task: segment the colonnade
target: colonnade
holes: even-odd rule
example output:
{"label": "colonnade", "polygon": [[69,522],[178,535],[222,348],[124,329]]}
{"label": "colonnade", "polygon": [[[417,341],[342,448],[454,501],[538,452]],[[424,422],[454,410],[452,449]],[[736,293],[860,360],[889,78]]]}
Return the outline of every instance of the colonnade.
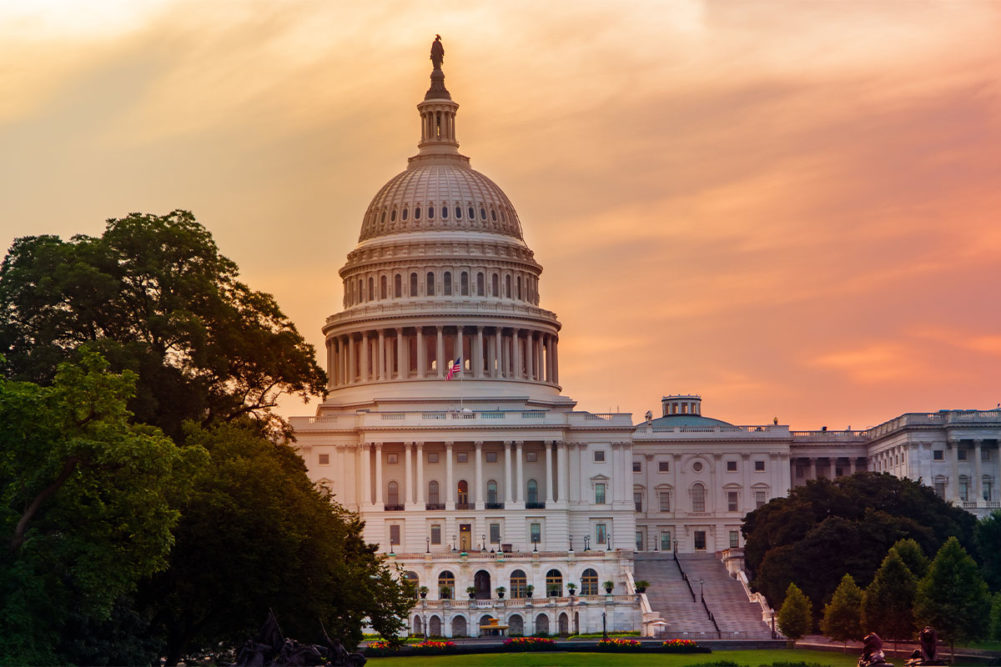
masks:
{"label": "colonnade", "polygon": [[330,388],[366,383],[414,378],[419,379],[445,378],[449,363],[461,357],[466,379],[516,379],[558,385],[558,338],[555,334],[528,329],[486,326],[435,326],[399,327],[333,335],[326,339],[329,384]]}
{"label": "colonnade", "polygon": [[[867,469],[866,463],[858,464],[859,460],[865,457],[845,456],[818,456],[812,457],[790,456],[791,480],[794,486],[798,479],[809,480],[815,480],[821,477],[832,479],[838,477],[837,468],[839,461],[847,461],[847,468],[842,468],[840,475],[851,475]],[[799,471],[803,469],[803,461],[807,461],[808,468],[805,476],[798,475]]]}

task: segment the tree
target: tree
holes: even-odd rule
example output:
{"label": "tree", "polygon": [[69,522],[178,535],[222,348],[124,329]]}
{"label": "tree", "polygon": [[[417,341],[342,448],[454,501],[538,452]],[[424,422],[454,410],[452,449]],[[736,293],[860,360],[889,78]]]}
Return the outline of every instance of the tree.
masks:
{"label": "tree", "polygon": [[991,591],[1001,591],[1001,551],[998,547],[1001,543],[1001,510],[995,510],[989,515],[980,520],[976,527],[976,540],[983,562],[983,576]]}
{"label": "tree", "polygon": [[948,539],[935,556],[924,578],[918,583],[915,607],[915,616],[919,625],[931,625],[949,642],[952,650],[956,641],[975,640],[986,636],[991,603],[987,587],[976,564],[955,537]]}
{"label": "tree", "polygon": [[92,352],[85,352],[77,365],[62,363],[49,387],[0,379],[0,498],[0,662],[37,664],[68,661],[57,648],[71,619],[108,620],[117,598],[134,590],[140,579],[166,567],[178,511],[168,503],[168,487],[175,486],[175,495],[182,496],[185,473],[198,457],[196,449],[180,450],[154,427],[130,425],[127,407],[136,379],[133,373],[107,373],[108,363]]}
{"label": "tree", "polygon": [[891,548],[884,559],[872,582],[864,592],[862,606],[862,628],[865,633],[876,632],[884,639],[903,640],[912,638],[914,634],[914,620],[912,611],[917,587],[916,579],[895,549]]}
{"label": "tree", "polygon": [[991,611],[989,637],[994,640],[1001,640],[1001,591],[993,595]]}
{"label": "tree", "polygon": [[324,394],[325,376],[314,360],[314,349],[306,343],[269,294],[253,291],[238,280],[236,264],[220,254],[209,232],[187,211],[174,211],[164,216],[134,213],[124,218],[110,220],[102,237],[75,236],[67,243],[52,235],[16,239],[0,267],[0,348],[8,355],[2,371],[10,378],[49,383],[57,363],[73,358],[83,344],[97,348],[117,370],[131,369],[140,377],[130,406],[138,421],[158,426],[177,440],[183,436],[183,421],[192,419],[204,425],[253,417],[265,430],[280,431],[284,425],[272,410],[280,393],[289,392],[306,398]]}
{"label": "tree", "polygon": [[794,641],[808,633],[813,628],[812,611],[810,601],[794,583],[790,583],[786,591],[785,599],[779,612],[777,618],[781,632]]}
{"label": "tree", "polygon": [[256,632],[270,608],[274,610],[286,634],[306,641],[322,641],[321,622],[328,632],[353,646],[362,639],[361,630],[365,620],[384,637],[395,636],[413,603],[413,591],[405,588],[372,546],[363,542],[359,518],[335,504],[329,492],[310,483],[301,458],[288,445],[276,444],[237,424],[209,428],[189,427],[188,440],[205,448],[211,457],[209,465],[198,471],[190,499],[181,506],[182,518],[176,530],[177,542],[171,553],[169,569],[154,577],[142,590],[141,601],[151,617],[154,631],[166,637],[168,664],[174,664],[189,652],[210,649],[220,642],[238,646]]}
{"label": "tree", "polygon": [[897,541],[892,548],[894,549],[915,578],[920,579],[926,574],[929,564],[929,560],[920,546],[916,541],[910,538],[906,538]]}
{"label": "tree", "polygon": [[845,574],[842,579],[830,602],[825,606],[821,623],[821,631],[831,639],[843,641],[846,650],[847,640],[860,640],[864,635],[860,622],[863,593],[850,574]]}
{"label": "tree", "polygon": [[889,548],[900,539],[913,538],[925,553],[933,553],[951,535],[957,535],[963,544],[972,547],[975,518],[966,511],[949,505],[935,495],[933,490],[916,482],[883,474],[862,473],[833,480],[819,479],[793,489],[787,497],[774,499],[745,517],[744,526],[746,564],[753,588],[764,594],[774,608],[780,606],[787,586],[792,580],[803,586],[803,591],[818,605],[831,597],[843,574],[848,573],[861,585],[868,585]]}

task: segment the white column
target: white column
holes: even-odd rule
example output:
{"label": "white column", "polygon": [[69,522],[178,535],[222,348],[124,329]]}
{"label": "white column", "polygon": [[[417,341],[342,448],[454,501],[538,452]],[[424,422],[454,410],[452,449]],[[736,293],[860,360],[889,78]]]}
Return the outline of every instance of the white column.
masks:
{"label": "white column", "polygon": [[418,509],[424,509],[426,504],[424,479],[423,470],[424,463],[423,448],[423,442],[416,442],[416,473],[417,477],[416,486],[416,501],[418,505]]}
{"label": "white column", "polygon": [[450,511],[455,510],[455,489],[453,477],[452,442],[445,442],[446,471],[446,509]]}
{"label": "white column", "polygon": [[817,480],[817,462],[815,456],[808,459],[810,463],[810,468],[809,479]]}
{"label": "white column", "polygon": [[416,329],[417,359],[417,378],[424,378],[425,376],[428,365],[426,356],[426,346],[423,337],[423,328],[419,326]]}
{"label": "white column", "polygon": [[371,478],[371,450],[368,443],[361,443],[359,449],[361,460],[361,483],[360,488],[361,494],[360,503],[362,510],[370,507],[372,503]]}
{"label": "white column", "polygon": [[552,366],[553,374],[553,384],[559,384],[558,369],[558,338],[554,338],[552,345],[553,362]]}
{"label": "white column", "polygon": [[515,458],[516,468],[516,478],[515,501],[524,503],[525,499],[524,474],[523,467],[523,442],[519,441],[515,443],[516,445],[516,454]]}
{"label": "white column", "polygon": [[980,504],[983,499],[983,488],[982,483],[983,479],[982,470],[982,440],[977,438],[974,442],[974,456],[975,480],[974,484],[975,494],[974,501]]}
{"label": "white column", "polygon": [[483,359],[483,326],[476,326],[476,332],[475,353],[471,356],[473,357],[474,369],[473,378],[481,378],[483,375],[483,368],[484,364]]}
{"label": "white column", "polygon": [[506,356],[503,333],[502,329],[498,327],[495,333],[497,344],[496,343],[497,357],[497,377],[502,378],[507,377],[507,370],[504,363]]}
{"label": "white column", "polygon": [[505,468],[504,491],[504,500],[506,508],[510,509],[509,505],[513,502],[512,491],[512,477],[511,454],[511,447],[512,443],[509,440],[504,443],[504,464]]}
{"label": "white column", "polygon": [[384,330],[380,329],[378,332],[378,353],[377,357],[378,371],[378,380],[386,380],[385,363],[385,337]]}
{"label": "white column", "polygon": [[413,477],[412,454],[410,443],[405,442],[403,443],[405,458],[405,477],[403,487],[403,500],[402,504],[406,507],[413,502]]}
{"label": "white column", "polygon": [[404,354],[404,341],[403,328],[396,328],[396,352],[397,374],[397,379],[401,379],[405,377]]}
{"label": "white column", "polygon": [[551,450],[549,442],[543,441],[543,451],[545,456],[546,472],[546,499],[547,505],[554,503],[554,497],[552,459],[553,449],[555,449],[555,444]]}
{"label": "white column", "polygon": [[497,365],[498,349],[496,331],[493,334],[489,336],[487,343],[488,348],[487,353],[487,377],[493,378],[497,378]]}
{"label": "white column", "polygon": [[521,341],[519,331],[515,328],[513,339],[513,348],[514,376],[517,380],[522,378],[522,372],[521,370],[522,366]]}
{"label": "white column", "polygon": [[348,371],[347,380],[349,384],[353,384],[355,377],[355,348],[353,335],[348,334]]}
{"label": "white column", "polygon": [[958,456],[959,440],[950,440],[949,443],[951,454],[951,476],[949,482],[949,497],[951,501],[959,503],[959,484],[958,461]]}
{"label": "white column", "polygon": [[360,352],[360,378],[361,382],[369,382],[369,369],[370,349],[368,333],[364,331],[361,335]]}
{"label": "white column", "polygon": [[579,476],[580,466],[580,443],[568,443],[569,451],[569,487],[568,502],[575,503],[580,500],[579,488],[580,486]]}
{"label": "white column", "polygon": [[444,350],[443,327],[437,326],[437,333],[436,356],[437,376],[440,378],[444,377],[444,368],[443,364]]}
{"label": "white column", "polygon": [[483,479],[482,470],[482,442],[478,441],[474,443],[475,451],[475,482],[476,486],[475,499],[475,509],[480,510],[484,509]]}
{"label": "white column", "polygon": [[531,380],[535,380],[533,364],[533,348],[534,344],[533,339],[533,332],[528,329],[525,344],[525,349],[526,359],[525,363],[526,371],[526,379]]}
{"label": "white column", "polygon": [[[454,350],[453,359],[458,359],[463,356],[463,336],[462,327],[458,325],[456,332],[455,346]],[[465,365],[465,358],[462,361],[464,371]]]}
{"label": "white column", "polygon": [[383,486],[382,463],[382,443],[378,441],[375,445],[376,471],[376,504],[380,510],[383,509],[384,502],[383,497]]}
{"label": "white column", "polygon": [[567,496],[568,490],[567,479],[568,475],[567,460],[566,443],[561,441],[556,444],[557,452],[557,465],[556,469],[558,496],[560,503],[566,504],[568,499]]}
{"label": "white column", "polygon": [[621,465],[619,461],[620,453],[620,444],[614,441],[611,445],[611,489],[607,489],[611,496],[611,503],[613,507],[619,498],[619,485],[620,487],[619,477],[623,474],[621,470]]}

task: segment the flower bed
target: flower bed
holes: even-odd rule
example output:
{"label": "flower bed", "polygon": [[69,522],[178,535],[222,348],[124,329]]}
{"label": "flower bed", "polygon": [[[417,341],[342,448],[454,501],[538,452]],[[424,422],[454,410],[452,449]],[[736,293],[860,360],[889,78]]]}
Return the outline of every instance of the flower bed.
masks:
{"label": "flower bed", "polygon": [[694,640],[686,639],[671,639],[663,642],[662,645],[663,652],[676,653],[694,653],[709,652],[708,649],[699,646]]}
{"label": "flower bed", "polygon": [[642,645],[639,640],[613,638],[603,639],[597,643],[597,648],[608,650],[639,649]]}
{"label": "flower bed", "polygon": [[520,637],[518,638],[510,638],[504,641],[505,648],[512,651],[527,651],[552,650],[555,644],[554,640],[545,638],[527,637]]}
{"label": "flower bed", "polygon": [[450,641],[443,641],[428,640],[412,645],[414,653],[423,655],[434,654],[441,654],[447,652],[455,647],[455,643]]}

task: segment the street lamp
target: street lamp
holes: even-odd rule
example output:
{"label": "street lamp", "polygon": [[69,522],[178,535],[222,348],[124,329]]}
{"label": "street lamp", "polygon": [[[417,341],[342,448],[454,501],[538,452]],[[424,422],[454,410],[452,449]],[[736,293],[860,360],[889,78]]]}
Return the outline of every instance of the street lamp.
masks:
{"label": "street lamp", "polygon": [[700,590],[700,600],[704,602],[704,579],[699,578]]}
{"label": "street lamp", "polygon": [[602,614],[603,640],[607,640],[608,638],[606,618],[606,613],[604,610]]}
{"label": "street lamp", "polygon": [[585,535],[584,539],[584,543],[585,547],[584,551],[588,551],[589,549],[589,545],[590,537],[589,535]]}
{"label": "street lamp", "polygon": [[481,534],[481,552],[485,552],[486,551],[485,544],[485,534]]}
{"label": "street lamp", "polygon": [[572,535],[573,534],[569,535],[569,551],[574,551],[573,546],[573,537]]}
{"label": "street lamp", "polygon": [[426,538],[426,553],[430,553],[430,538],[428,535]]}

